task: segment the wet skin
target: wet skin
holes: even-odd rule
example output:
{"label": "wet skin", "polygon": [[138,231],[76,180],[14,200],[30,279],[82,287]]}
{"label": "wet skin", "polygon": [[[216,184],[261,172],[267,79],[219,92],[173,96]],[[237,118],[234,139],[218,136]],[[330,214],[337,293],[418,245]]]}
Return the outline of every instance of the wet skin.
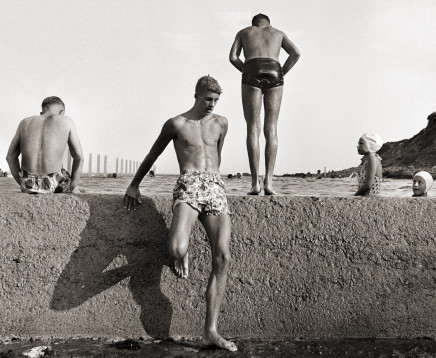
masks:
{"label": "wet skin", "polygon": [[426,189],[426,183],[424,179],[420,176],[415,176],[413,179],[413,190],[414,196],[427,196]]}
{"label": "wet skin", "polygon": [[[259,161],[260,157],[259,138],[261,131],[261,124],[260,113],[263,99],[265,115],[264,121],[265,149],[265,170],[264,189],[265,195],[275,195],[272,182],[278,146],[277,124],[283,93],[283,86],[267,89],[263,92],[257,87],[242,84],[242,100],[244,115],[247,126],[247,132],[246,143],[252,180],[252,186],[247,195],[258,195],[261,190],[259,178]],[[285,33],[272,27],[266,19],[262,19],[252,26],[245,28],[238,32],[230,50],[229,61],[242,73],[244,64],[240,58],[241,52],[244,53],[245,61],[255,58],[269,58],[278,61],[281,49],[285,50],[289,55],[282,68],[283,75],[286,75],[299,59],[300,53],[298,49],[286,35]]]}
{"label": "wet skin", "polygon": [[[228,126],[226,118],[212,113],[221,95],[210,91],[206,91],[202,93],[195,94],[195,104],[189,111],[168,120],[164,125],[160,134],[139,168],[127,190],[124,199],[124,205],[128,210],[135,209],[141,203],[140,199],[139,184],[168,144],[173,141],[180,171],[187,170],[194,170],[218,173],[221,160],[221,152]],[[206,291],[206,317],[203,335],[204,344],[217,346],[230,351],[236,351],[237,347],[234,343],[223,338],[217,331],[218,316],[226,285],[228,268],[231,257],[229,247],[231,228],[230,216],[226,214],[220,215],[207,215],[203,218],[202,223],[209,238],[212,254],[212,269]],[[174,271],[177,277],[184,279],[188,278],[189,272],[189,257],[188,253],[189,239],[193,227],[199,216],[199,212],[183,201],[174,207],[173,215],[169,237],[169,251],[174,260]]]}

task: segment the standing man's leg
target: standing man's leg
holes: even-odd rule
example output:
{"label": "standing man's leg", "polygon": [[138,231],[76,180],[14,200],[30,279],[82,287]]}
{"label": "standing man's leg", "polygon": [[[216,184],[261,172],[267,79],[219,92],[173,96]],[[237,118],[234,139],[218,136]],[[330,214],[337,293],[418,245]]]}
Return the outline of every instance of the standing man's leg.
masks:
{"label": "standing man's leg", "polygon": [[272,183],[277,152],[278,145],[277,124],[281,105],[283,90],[283,86],[271,88],[266,90],[264,96],[264,108],[265,112],[264,133],[266,141],[265,148],[265,162],[266,172],[264,182],[264,189],[265,195],[275,195],[276,193],[273,189]]}
{"label": "standing man's leg", "polygon": [[184,278],[188,278],[188,252],[189,238],[193,227],[199,215],[198,211],[194,209],[186,203],[179,203],[174,209],[169,238],[169,251],[171,256],[175,259],[174,266],[175,271],[178,277]]}
{"label": "standing man's leg", "polygon": [[220,308],[226,285],[228,268],[231,258],[229,247],[231,232],[231,220],[228,214],[220,215],[209,215],[205,217],[203,223],[210,241],[212,256],[212,270],[209,279],[206,294],[206,318],[203,339],[204,344],[213,345],[232,351],[236,351],[237,347],[234,343],[223,338],[217,331],[217,325]]}
{"label": "standing man's leg", "polygon": [[247,137],[246,142],[252,181],[252,187],[248,193],[250,195],[258,195],[261,191],[259,180],[259,161],[260,157],[259,138],[261,130],[260,114],[262,102],[262,92],[260,88],[242,84],[242,100],[244,115],[247,126]]}

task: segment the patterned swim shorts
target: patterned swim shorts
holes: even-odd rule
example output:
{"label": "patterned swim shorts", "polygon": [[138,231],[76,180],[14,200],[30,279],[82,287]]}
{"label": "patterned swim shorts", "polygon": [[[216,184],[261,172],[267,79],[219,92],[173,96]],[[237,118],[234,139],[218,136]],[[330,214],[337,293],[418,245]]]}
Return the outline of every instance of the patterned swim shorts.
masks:
{"label": "patterned swim shorts", "polygon": [[195,170],[183,170],[180,175],[173,190],[173,210],[179,203],[187,203],[201,214],[211,215],[231,214],[228,206],[224,184],[219,173],[215,173]]}
{"label": "patterned swim shorts", "polygon": [[21,179],[20,187],[21,191],[25,193],[33,194],[40,193],[38,194],[58,193],[69,192],[70,190],[71,178],[69,173],[64,169],[60,169],[62,170],[56,173],[46,174],[36,174],[28,172],[24,170],[19,170],[19,175]]}

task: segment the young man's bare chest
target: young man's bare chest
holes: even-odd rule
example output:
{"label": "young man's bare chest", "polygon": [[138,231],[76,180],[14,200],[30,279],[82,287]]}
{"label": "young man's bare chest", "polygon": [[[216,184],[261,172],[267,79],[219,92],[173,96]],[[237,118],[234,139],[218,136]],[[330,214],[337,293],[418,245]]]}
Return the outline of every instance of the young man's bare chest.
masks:
{"label": "young man's bare chest", "polygon": [[221,132],[221,128],[219,124],[215,120],[201,121],[187,120],[185,124],[179,128],[176,139],[180,144],[192,146],[215,146],[218,141],[220,137]]}

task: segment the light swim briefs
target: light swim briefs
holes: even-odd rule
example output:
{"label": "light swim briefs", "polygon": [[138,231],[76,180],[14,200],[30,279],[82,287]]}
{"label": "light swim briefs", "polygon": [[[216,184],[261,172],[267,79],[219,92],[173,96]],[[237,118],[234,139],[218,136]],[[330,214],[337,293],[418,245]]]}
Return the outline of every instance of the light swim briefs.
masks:
{"label": "light swim briefs", "polygon": [[243,66],[242,77],[242,84],[243,84],[259,88],[264,92],[267,89],[276,87],[283,86],[284,82],[282,68],[279,62],[273,59],[269,58],[253,58],[246,61]]}
{"label": "light swim briefs", "polygon": [[65,169],[61,169],[58,173],[42,174],[37,174],[28,172],[24,170],[19,170],[19,175],[21,179],[20,188],[22,192],[32,194],[37,194],[60,193],[66,192],[70,191],[71,178],[69,173]]}
{"label": "light swim briefs", "polygon": [[187,203],[201,214],[212,215],[231,214],[228,206],[224,184],[219,173],[191,170],[183,170],[180,175],[173,190],[173,210],[179,203]]}

